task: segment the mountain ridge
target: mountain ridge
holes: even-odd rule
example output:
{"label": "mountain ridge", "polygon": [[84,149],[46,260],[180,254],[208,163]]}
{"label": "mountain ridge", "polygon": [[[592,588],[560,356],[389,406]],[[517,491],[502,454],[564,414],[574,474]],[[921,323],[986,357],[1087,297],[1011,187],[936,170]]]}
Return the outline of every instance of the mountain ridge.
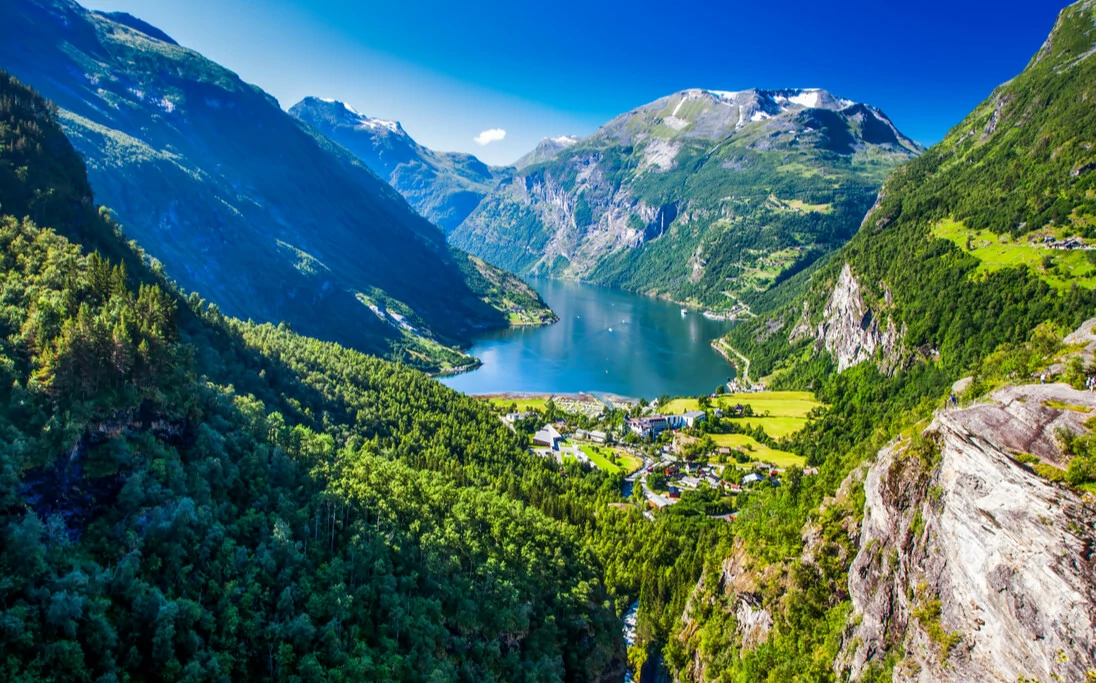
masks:
{"label": "mountain ridge", "polygon": [[[196,52],[163,39],[140,20],[117,21],[67,0],[15,0],[9,21],[0,26],[0,59],[12,72],[58,103],[65,132],[87,160],[93,188],[134,238],[185,288],[216,302],[228,314],[257,320],[288,323],[302,332],[433,370],[467,365],[474,361],[460,351],[477,330],[508,325],[510,301],[470,287],[466,255],[448,247],[442,231],[414,212],[401,195],[351,153],[285,113],[273,97]],[[525,301],[542,318],[543,302]],[[413,271],[400,265],[409,259],[421,265]]]}
{"label": "mountain ridge", "polygon": [[471,154],[455,152],[437,152],[418,143],[395,121],[373,118],[359,112],[351,106],[334,98],[319,98],[310,96],[303,99],[288,110],[289,114],[313,127],[327,137],[346,148],[404,196],[419,213],[449,233],[465,218],[505,174],[504,170],[491,168]]}
{"label": "mountain ridge", "polygon": [[516,273],[580,279],[747,315],[750,303],[774,284],[803,269],[855,233],[887,171],[921,152],[921,146],[900,133],[882,111],[814,89],[723,91],[682,90],[616,116],[588,137],[541,150],[542,156],[502,182],[451,235],[451,243]]}

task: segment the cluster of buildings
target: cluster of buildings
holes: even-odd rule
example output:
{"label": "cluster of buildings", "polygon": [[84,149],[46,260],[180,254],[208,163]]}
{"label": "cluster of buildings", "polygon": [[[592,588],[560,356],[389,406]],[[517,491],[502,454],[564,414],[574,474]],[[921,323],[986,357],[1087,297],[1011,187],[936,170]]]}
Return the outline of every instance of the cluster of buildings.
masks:
{"label": "cluster of buildings", "polygon": [[1089,248],[1080,237],[1073,236],[1060,241],[1053,236],[1044,236],[1041,243],[1044,248],[1066,250],[1085,249]]}
{"label": "cluster of buildings", "polygon": [[559,408],[566,412],[574,414],[581,414],[595,420],[599,419],[605,414],[605,405],[598,400],[587,398],[551,397],[552,399]]}
{"label": "cluster of buildings", "polygon": [[631,432],[642,438],[656,437],[666,430],[680,429],[686,427],[692,427],[706,419],[706,413],[699,411],[689,411],[679,415],[653,415],[627,419],[626,426]]}
{"label": "cluster of buildings", "polygon": [[[722,489],[730,493],[739,493],[745,489],[766,482],[779,487],[782,470],[768,466],[763,463],[755,463],[756,470],[743,474],[736,468],[730,466],[700,465],[693,463],[677,464],[673,463],[662,466],[662,471],[669,479],[667,498],[672,502],[676,502],[684,492],[698,489],[703,483],[714,489]],[[817,468],[810,467],[803,471],[804,476],[818,475]],[[724,477],[730,474],[739,481],[728,481]]]}
{"label": "cluster of buildings", "polygon": [[522,421],[531,417],[537,417],[536,413],[527,411],[528,412],[522,412],[508,413],[501,418],[503,422],[512,428],[516,422]]}

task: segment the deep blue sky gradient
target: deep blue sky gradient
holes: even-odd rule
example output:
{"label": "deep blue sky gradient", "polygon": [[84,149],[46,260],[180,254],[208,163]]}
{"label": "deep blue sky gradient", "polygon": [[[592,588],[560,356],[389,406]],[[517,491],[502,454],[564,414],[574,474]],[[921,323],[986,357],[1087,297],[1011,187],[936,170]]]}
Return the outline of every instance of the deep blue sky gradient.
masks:
{"label": "deep blue sky gradient", "polygon": [[[932,0],[891,2],[876,0],[727,0],[720,2],[597,2],[592,0],[459,2],[451,0],[87,0],[93,8],[129,11],[275,95],[286,109],[305,95],[339,98],[369,115],[400,120],[409,133],[431,148],[472,152],[491,163],[510,163],[547,135],[588,134],[615,115],[659,97],[689,87],[734,90],[756,87],[817,87],[882,108],[906,134],[928,145],[938,140],[996,86],[1019,72],[1043,43],[1064,0]],[[471,139],[487,128],[505,128],[506,140],[483,147]]]}

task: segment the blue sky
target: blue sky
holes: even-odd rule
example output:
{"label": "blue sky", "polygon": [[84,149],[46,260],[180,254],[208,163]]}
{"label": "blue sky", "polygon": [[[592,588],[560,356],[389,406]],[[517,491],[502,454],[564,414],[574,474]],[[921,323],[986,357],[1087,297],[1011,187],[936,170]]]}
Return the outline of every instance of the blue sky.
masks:
{"label": "blue sky", "polygon": [[[615,115],[683,88],[817,87],[882,108],[906,134],[928,145],[938,140],[998,84],[1019,72],[1043,42],[1065,0],[925,0],[910,2],[788,0],[692,2],[505,1],[497,2],[334,0],[85,0],[93,8],[129,11],[273,94],[286,109],[306,95],[339,98],[368,115],[399,120],[412,136],[431,148],[472,152],[489,163],[510,163],[547,135],[588,134]],[[482,146],[473,139],[488,129],[506,130],[505,137]]]}

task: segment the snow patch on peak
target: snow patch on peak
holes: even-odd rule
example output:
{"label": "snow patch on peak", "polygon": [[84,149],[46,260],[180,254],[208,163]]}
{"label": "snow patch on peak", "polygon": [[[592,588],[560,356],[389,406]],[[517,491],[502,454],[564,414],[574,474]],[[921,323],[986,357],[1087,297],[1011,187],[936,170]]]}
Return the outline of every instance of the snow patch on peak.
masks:
{"label": "snow patch on peak", "polygon": [[346,103],[342,103],[342,106],[350,113],[358,116],[362,116],[359,112],[350,105]]}
{"label": "snow patch on peak", "polygon": [[729,91],[711,90],[706,91],[716,97],[722,99],[730,100],[734,100],[740,93],[740,91]]}
{"label": "snow patch on peak", "polygon": [[823,89],[817,88],[805,88],[780,91],[773,94],[773,100],[782,105],[796,105],[806,108],[844,109],[856,104],[851,100],[836,97]]}
{"label": "snow patch on peak", "polygon": [[579,140],[578,136],[570,135],[566,135],[562,136],[559,136],[548,138],[549,141],[558,145],[569,146],[576,144]]}
{"label": "snow patch on peak", "polygon": [[370,118],[359,114],[362,126],[368,128],[376,130],[385,129],[394,133],[401,133],[402,129],[399,123],[394,121]]}
{"label": "snow patch on peak", "polygon": [[821,103],[821,94],[816,90],[810,90],[787,98],[787,101],[809,108],[817,108]]}

